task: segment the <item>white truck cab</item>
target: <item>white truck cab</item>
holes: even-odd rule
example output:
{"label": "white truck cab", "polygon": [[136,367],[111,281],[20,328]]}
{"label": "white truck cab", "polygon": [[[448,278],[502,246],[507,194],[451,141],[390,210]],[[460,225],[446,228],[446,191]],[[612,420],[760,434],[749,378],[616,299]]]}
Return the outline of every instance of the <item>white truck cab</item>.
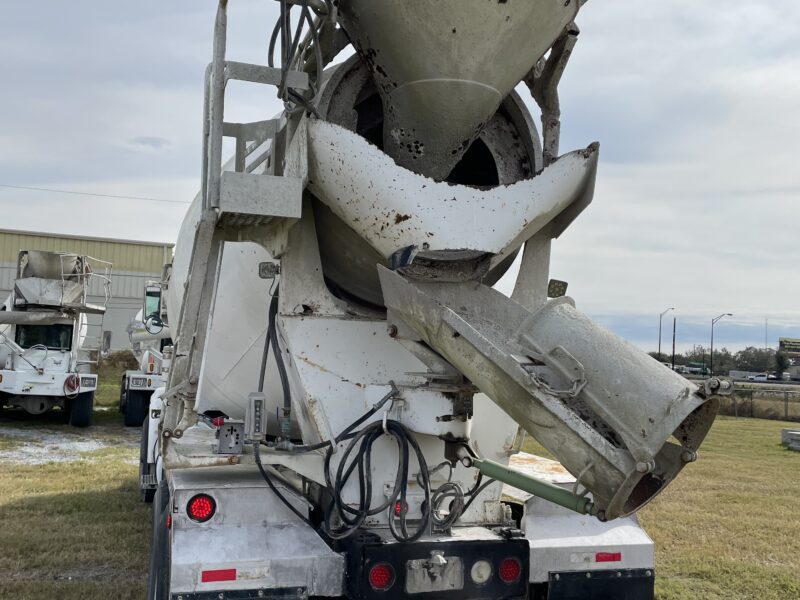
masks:
{"label": "white truck cab", "polygon": [[[93,337],[99,342],[100,336],[90,336],[89,314],[103,315],[110,292],[111,264],[83,255],[32,251],[20,251],[14,288],[0,310],[0,405],[20,408],[32,414],[39,414],[60,406],[73,426],[84,427],[91,423],[94,394],[97,387],[97,375],[91,372],[98,359],[89,340]],[[87,299],[91,285],[99,285],[105,298],[102,305],[90,304]]]}

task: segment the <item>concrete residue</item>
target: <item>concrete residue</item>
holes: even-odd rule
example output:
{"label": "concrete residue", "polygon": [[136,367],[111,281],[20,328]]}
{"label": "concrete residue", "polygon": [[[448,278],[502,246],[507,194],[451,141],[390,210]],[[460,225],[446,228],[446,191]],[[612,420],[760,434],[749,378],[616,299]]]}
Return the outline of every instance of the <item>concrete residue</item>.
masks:
{"label": "concrete residue", "polygon": [[85,454],[114,446],[122,446],[126,448],[138,447],[140,431],[136,430],[109,430],[103,427],[95,427],[90,430],[78,430],[71,432],[52,429],[27,427],[19,428],[0,425],[0,440],[7,442],[0,445],[0,464],[14,463],[18,464],[35,465],[53,462],[70,462],[86,459]]}

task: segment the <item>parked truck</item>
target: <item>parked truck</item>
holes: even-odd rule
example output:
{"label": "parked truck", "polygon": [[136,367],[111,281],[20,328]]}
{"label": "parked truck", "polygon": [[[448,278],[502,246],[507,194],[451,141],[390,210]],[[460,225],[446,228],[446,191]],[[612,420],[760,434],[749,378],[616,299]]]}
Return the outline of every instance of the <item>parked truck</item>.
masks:
{"label": "parked truck", "polygon": [[[592,201],[599,145],[560,154],[558,83],[578,37],[575,19],[583,1],[481,2],[474,0],[361,0],[278,2],[280,17],[269,38],[269,65],[247,64],[226,59],[228,1],[219,1],[211,63],[206,73],[201,189],[180,229],[169,279],[160,294],[169,311],[174,349],[167,384],[153,394],[142,438],[141,492],[154,503],[148,599],[187,600],[213,598],[490,599],[652,599],[655,570],[652,543],[636,521],[636,513],[695,460],[728,384],[713,377],[698,387],[591,321],[549,276],[550,245]],[[273,119],[240,124],[225,119],[226,85],[232,80],[275,86],[286,110]],[[519,256],[519,274],[510,299],[491,287]],[[525,83],[542,113],[542,137],[516,86]],[[529,434],[558,460],[556,464],[520,451]],[[233,138],[236,155],[223,165],[223,137]],[[334,61],[349,45],[355,53],[335,65]]]}
{"label": "parked truck", "polygon": [[[161,301],[162,282],[146,282],[144,290],[144,305],[127,327],[132,350],[139,363],[138,369],[125,371],[122,376],[120,386],[119,410],[124,416],[124,424],[129,427],[142,427],[147,413],[153,392],[166,384],[172,356],[172,342],[165,305]],[[166,273],[171,265],[165,265]]]}
{"label": "parked truck", "polygon": [[[0,309],[0,405],[20,408],[32,414],[39,414],[57,407],[61,409],[70,424],[77,427],[85,427],[91,424],[94,396],[97,385],[97,375],[91,372],[99,357],[102,320],[90,325],[87,316],[102,316],[110,296],[111,264],[91,257],[69,253],[23,250],[18,255],[13,289]],[[89,296],[94,287],[102,300],[99,304],[90,303]]]}

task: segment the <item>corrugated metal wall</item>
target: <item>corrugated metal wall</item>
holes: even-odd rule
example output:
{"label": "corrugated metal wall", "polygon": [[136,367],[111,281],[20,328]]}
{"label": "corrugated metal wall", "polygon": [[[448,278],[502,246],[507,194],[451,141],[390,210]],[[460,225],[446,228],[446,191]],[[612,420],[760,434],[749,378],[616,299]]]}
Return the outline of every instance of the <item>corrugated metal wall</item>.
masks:
{"label": "corrugated metal wall", "polygon": [[0,262],[16,263],[19,251],[31,249],[35,250],[67,252],[89,256],[114,263],[114,271],[130,271],[142,273],[159,273],[164,262],[171,252],[171,245],[154,245],[141,243],[94,239],[86,239],[77,237],[44,235],[26,232],[16,232],[0,230]]}
{"label": "corrugated metal wall", "polygon": [[[125,328],[141,306],[143,288],[146,281],[160,279],[162,267],[165,261],[171,260],[172,244],[158,245],[154,244],[85,238],[0,230],[0,302],[4,302],[12,288],[16,273],[16,261],[20,250],[39,250],[76,253],[111,262],[113,266],[111,296],[103,322],[103,330],[111,331],[111,346],[113,350],[129,347],[129,341]],[[101,281],[95,277],[90,288],[91,303],[102,303],[104,293]],[[93,315],[89,320],[96,324],[99,318]]]}

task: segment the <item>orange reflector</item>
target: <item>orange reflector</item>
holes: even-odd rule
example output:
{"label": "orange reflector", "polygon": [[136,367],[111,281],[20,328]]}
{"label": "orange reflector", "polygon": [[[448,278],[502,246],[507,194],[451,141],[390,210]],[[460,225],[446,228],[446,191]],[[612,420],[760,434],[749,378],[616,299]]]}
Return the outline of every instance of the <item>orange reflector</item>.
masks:
{"label": "orange reflector", "polygon": [[602,562],[618,562],[622,560],[622,556],[620,552],[613,553],[607,552],[600,552],[595,554],[595,562],[601,563]]}
{"label": "orange reflector", "polygon": [[223,569],[217,570],[202,571],[201,576],[201,581],[204,583],[236,580],[237,576],[237,572],[236,569]]}

